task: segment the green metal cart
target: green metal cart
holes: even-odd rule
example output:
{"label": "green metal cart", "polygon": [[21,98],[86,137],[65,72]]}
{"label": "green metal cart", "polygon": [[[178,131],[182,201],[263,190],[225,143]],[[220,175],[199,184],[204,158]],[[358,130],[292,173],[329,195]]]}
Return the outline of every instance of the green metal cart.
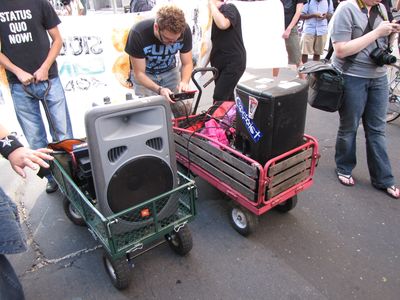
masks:
{"label": "green metal cart", "polygon": [[[104,250],[103,261],[107,272],[114,286],[118,289],[126,289],[130,283],[130,270],[133,265],[132,259],[167,241],[171,248],[179,255],[186,255],[192,248],[192,238],[187,223],[193,219],[196,213],[195,202],[197,191],[194,181],[178,172],[179,183],[177,187],[170,191],[148,200],[140,204],[115,214],[106,217],[100,213],[96,206],[96,200],[89,197],[87,193],[72,180],[71,175],[67,171],[62,159],[55,155],[55,159],[51,163],[51,171],[64,197],[64,209],[69,219],[77,225],[85,225],[97,241],[102,245]],[[178,199],[175,212],[171,215],[159,217],[157,213],[170,197],[174,197]],[[115,226],[122,220],[147,220],[138,228],[122,232]]]}

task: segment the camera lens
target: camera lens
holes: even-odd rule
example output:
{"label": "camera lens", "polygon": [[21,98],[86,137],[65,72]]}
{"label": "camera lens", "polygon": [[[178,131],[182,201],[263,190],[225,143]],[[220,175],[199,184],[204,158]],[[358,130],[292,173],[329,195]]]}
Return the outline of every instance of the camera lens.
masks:
{"label": "camera lens", "polygon": [[374,49],[370,54],[371,59],[373,60],[376,65],[380,66],[394,64],[397,60],[397,58],[389,53],[391,52],[386,49],[385,50],[378,47]]}
{"label": "camera lens", "polygon": [[397,59],[395,56],[388,54],[386,58],[386,63],[384,64],[392,64],[396,63]]}

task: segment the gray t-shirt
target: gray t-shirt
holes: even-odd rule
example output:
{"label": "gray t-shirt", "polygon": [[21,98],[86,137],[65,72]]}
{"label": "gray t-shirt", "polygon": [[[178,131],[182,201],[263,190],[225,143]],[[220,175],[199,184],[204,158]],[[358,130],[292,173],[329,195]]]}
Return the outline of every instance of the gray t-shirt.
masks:
{"label": "gray t-shirt", "polygon": [[[359,9],[356,3],[352,3],[352,1],[346,1],[340,4],[335,13],[331,31],[331,36],[332,42],[344,42],[352,40],[362,36],[368,25],[367,15]],[[370,57],[370,53],[377,47],[375,41],[356,54],[339,60],[334,54],[332,60],[333,65],[341,70],[344,64],[346,63],[344,73],[352,76],[366,78],[378,78],[384,76],[386,73],[386,66],[379,67],[374,63]],[[387,37],[382,37],[377,40],[381,48],[385,48],[387,45]],[[373,25],[374,30],[383,20],[379,13]],[[386,16],[387,14],[385,8],[382,4],[379,4],[381,12]]]}

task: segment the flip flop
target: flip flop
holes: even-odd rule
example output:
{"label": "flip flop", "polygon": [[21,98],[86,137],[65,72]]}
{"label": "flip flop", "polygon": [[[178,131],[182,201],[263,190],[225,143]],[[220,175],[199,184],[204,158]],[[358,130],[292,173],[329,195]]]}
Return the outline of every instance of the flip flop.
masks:
{"label": "flip flop", "polygon": [[387,193],[386,194],[395,199],[400,199],[400,192],[399,187],[398,189],[395,185],[391,186],[383,190]]}
{"label": "flip flop", "polygon": [[339,173],[337,173],[337,177],[339,181],[342,185],[349,186],[354,186],[355,184],[355,182],[352,176],[353,175],[347,175]]}

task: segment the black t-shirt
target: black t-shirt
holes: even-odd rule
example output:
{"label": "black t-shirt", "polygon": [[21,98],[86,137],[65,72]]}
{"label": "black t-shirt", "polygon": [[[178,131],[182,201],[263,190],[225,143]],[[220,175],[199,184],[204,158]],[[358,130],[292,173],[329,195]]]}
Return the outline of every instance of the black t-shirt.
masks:
{"label": "black t-shirt", "polygon": [[298,3],[307,3],[307,0],[281,0],[282,3],[284,8],[285,22],[285,30],[291,22],[296,11],[296,7]]}
{"label": "black t-shirt", "polygon": [[220,12],[228,19],[230,20],[231,25],[227,30],[222,30],[218,28],[214,21],[213,21],[211,34],[212,48],[210,56],[210,61],[213,66],[222,66],[233,61],[241,66],[246,64],[246,52],[243,41],[241,23],[241,17],[239,12],[234,4],[223,4],[220,8]]}
{"label": "black t-shirt", "polygon": [[145,58],[146,62],[146,73],[153,74],[158,74],[166,72],[176,67],[176,56],[177,52],[186,53],[192,50],[192,37],[189,26],[187,24],[183,36],[183,40],[169,45],[163,44],[154,34],[153,28],[155,20],[153,19],[147,19],[135,24],[130,31],[128,36],[127,43],[125,47],[125,52],[131,56],[137,58]]}
{"label": "black t-shirt", "polygon": [[[0,34],[1,52],[10,59],[11,62],[24,70],[32,74],[38,70],[47,57],[50,47],[50,40],[46,31],[55,27],[61,23],[56,13],[48,0],[0,0]],[[57,65],[55,61],[49,71],[49,78],[55,78],[58,74]],[[8,79],[10,83],[19,83],[18,79],[13,73],[6,71]]]}

